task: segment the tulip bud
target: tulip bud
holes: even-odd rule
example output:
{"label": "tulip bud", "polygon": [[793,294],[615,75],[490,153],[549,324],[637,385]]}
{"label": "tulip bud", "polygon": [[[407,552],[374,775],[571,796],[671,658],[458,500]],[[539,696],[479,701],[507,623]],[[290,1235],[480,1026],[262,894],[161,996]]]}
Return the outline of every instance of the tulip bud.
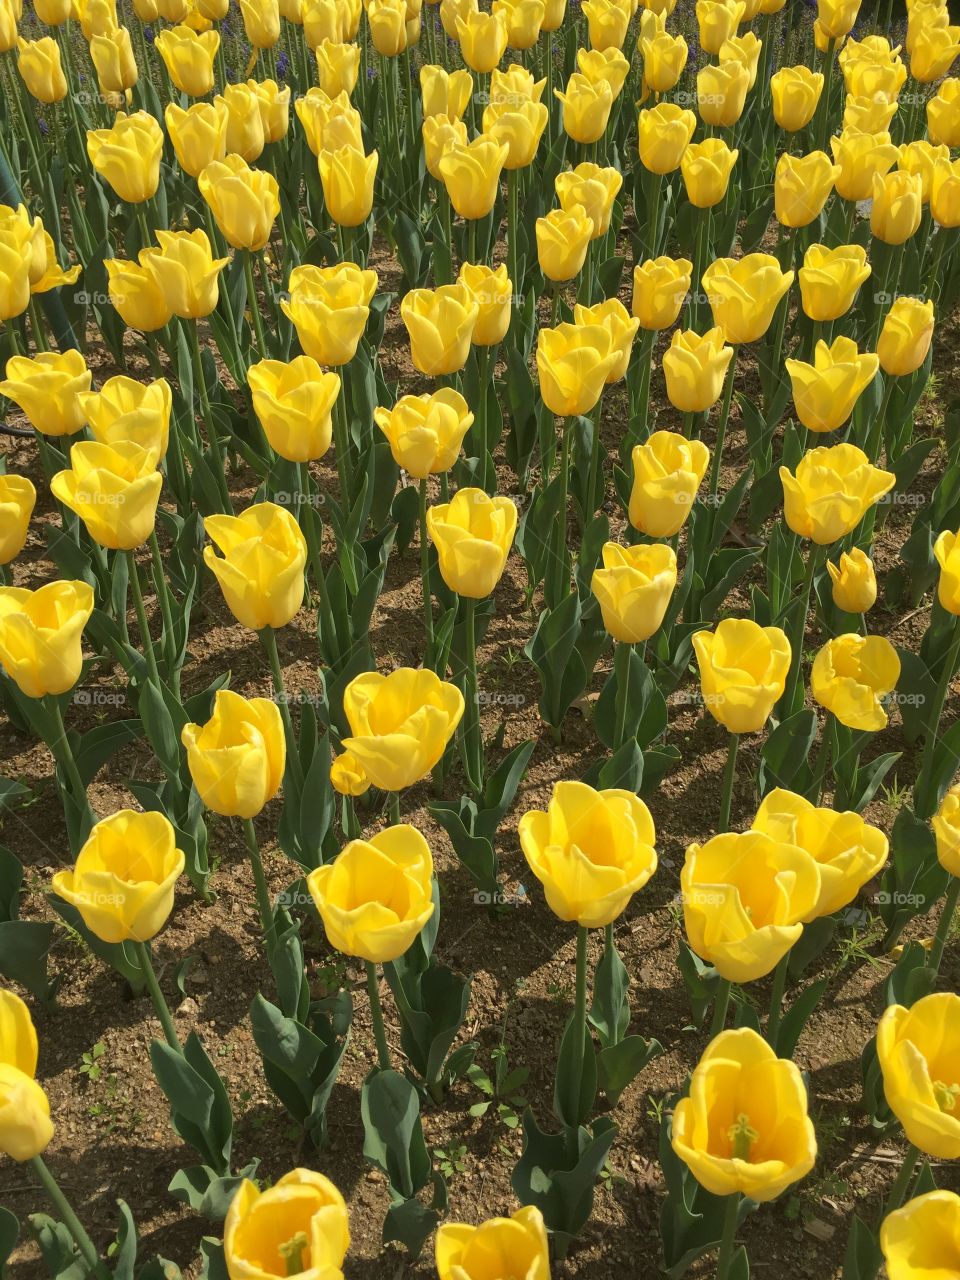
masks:
{"label": "tulip bud", "polygon": [[691,330],[673,332],[670,347],[664,353],[662,363],[669,401],[682,413],[704,413],[717,402],[722,392],[724,380],[733,355],[733,347],[724,345],[722,330],[715,326],[702,336]]}
{"label": "tulip bud", "polygon": [[668,93],[675,87],[687,63],[688,51],[687,44],[682,35],[673,35],[664,31],[658,31],[648,39],[641,38],[639,44],[643,59],[643,75],[645,81],[655,93]]}
{"label": "tulip bud", "polygon": [[466,145],[452,147],[439,161],[438,165],[447,193],[454,208],[461,217],[474,220],[484,217],[492,210],[499,187],[500,175],[509,151],[508,146],[482,134]]}
{"label": "tulip bud", "polygon": [[65,693],[76,683],[82,668],[81,636],[94,607],[93,589],[85,582],[55,581],[35,590],[0,586],[0,665],[26,697],[37,698]]}
{"label": "tulip bud", "polygon": [[828,546],[852,531],[870,508],[894,486],[895,476],[872,465],[864,452],[855,446],[844,443],[828,447],[818,447],[807,452],[799,462],[794,475],[783,465],[779,471],[784,491],[784,515],[789,528],[800,537],[807,537],[819,545]]}
{"label": "tulip bud", "polygon": [[168,134],[172,142],[177,159],[182,169],[195,179],[206,166],[216,161],[222,161],[226,155],[226,134],[228,115],[226,107],[221,100],[213,103],[198,103],[185,110],[173,102],[166,107],[164,117]]}
{"label": "tulip bud", "polygon": [[348,797],[356,797],[364,794],[369,790],[371,783],[356,758],[349,752],[343,752],[331,761],[330,774],[331,783],[338,794]]}
{"label": "tulip bud", "polygon": [[745,104],[746,94],[750,86],[750,70],[741,62],[735,60],[705,67],[697,73],[697,87],[698,109],[704,123],[712,126],[731,127],[739,120]]}
{"label": "tulip bud", "polygon": [[832,597],[836,606],[846,612],[861,614],[870,610],[877,599],[877,586],[873,563],[868,555],[861,549],[855,547],[849,552],[841,553],[839,567],[827,560],[827,568],[832,581]]}
{"label": "tulip bud", "polygon": [[633,315],[639,319],[641,327],[646,330],[657,330],[671,327],[676,321],[690,288],[693,265],[688,259],[674,259],[664,256],[659,258],[647,260],[634,268],[632,303]]}
{"label": "tulip bud", "polygon": [[823,88],[824,78],[822,72],[813,72],[804,65],[792,67],[783,67],[770,78],[772,109],[776,123],[787,132],[796,132],[805,128],[814,117]]}
{"label": "tulip bud", "polygon": [[358,79],[360,64],[360,49],[356,44],[340,43],[325,37],[314,51],[317,65],[319,82],[321,90],[333,99],[340,93],[352,94]]}
{"label": "tulip bud", "polygon": [[0,476],[0,564],[5,565],[11,562],[22,550],[25,544],[30,520],[36,501],[36,491],[31,481],[25,477],[5,473]]}
{"label": "tulip bud", "polygon": [[104,444],[97,441],[79,441],[70,450],[70,468],[56,473],[51,480],[51,493],[82,520],[90,537],[100,545],[111,550],[133,550],[146,542],[154,530],[157,506],[163,479],[157,468],[158,453],[131,442]]}
{"label": "tulip bud", "polygon": [[332,435],[332,411],[341,390],[341,379],[337,374],[323,371],[313,358],[303,355],[286,363],[275,360],[264,360],[249,367],[246,373],[254,410],[271,447],[280,456],[297,464],[321,458],[330,446]]}
{"label": "tulip bud", "polygon": [[18,39],[17,69],[30,94],[38,101],[48,105],[62,101],[66,97],[68,85],[61,66],[60,49],[54,38],[45,37],[33,41]]}
{"label": "tulip bud", "polygon": [[944,530],[939,535],[934,545],[934,554],[940,569],[938,585],[938,598],[941,605],[949,614],[960,615],[960,537],[949,530]]}
{"label": "tulip bud", "polygon": [[263,698],[246,699],[226,688],[215,693],[213,715],[204,725],[186,723],[181,732],[191,778],[205,808],[224,816],[253,819],[278,792],[283,778],[286,750],[282,717],[276,702]]}
{"label": "tulip bud", "polygon": [[514,170],[526,167],[532,163],[548,122],[548,108],[542,103],[525,102],[513,107],[491,105],[485,108],[483,116],[483,129],[495,142],[507,146],[508,150],[504,165],[507,170]]}
{"label": "tulip bud", "polygon": [[871,268],[867,262],[865,249],[859,245],[842,245],[832,248],[819,244],[813,244],[808,248],[804,257],[804,264],[798,272],[802,307],[807,316],[818,322],[834,321],[849,310],[860,286],[871,274]]}
{"label": "tulip bud", "polygon": [[31,1160],[42,1153],[53,1139],[54,1127],[50,1119],[49,1101],[41,1086],[28,1074],[11,1064],[0,1060],[0,1152],[21,1163]]}
{"label": "tulip bud", "polygon": [[154,275],[143,264],[160,251],[144,250],[139,254],[140,264],[121,260],[109,259],[104,262],[107,273],[110,300],[126,325],[144,332],[152,332],[162,328],[172,319],[172,313]]}
{"label": "tulip bud", "polygon": [[960,877],[960,785],[954,785],[946,792],[936,814],[932,819],[932,825],[936,840],[937,858],[943,868],[951,876]]}
{"label": "tulip bud", "polygon": [[844,199],[858,202],[872,197],[874,177],[887,173],[897,159],[897,149],[890,141],[890,133],[868,134],[852,133],[846,129],[840,136],[831,139],[831,146],[835,162],[841,170],[835,179],[836,192]]}
{"label": "tulip bud", "polygon": [[715,631],[697,631],[692,638],[699,667],[704,702],[711,715],[732,733],[743,734],[762,730],[775,705],[783,693],[791,661],[791,646],[783,631],[775,627],[760,627],[750,619],[725,619],[719,623]]}
{"label": "tulip bud", "polygon": [[658,631],[663,621],[677,582],[676,554],[671,547],[662,543],[624,547],[608,541],[602,548],[602,568],[594,569],[590,588],[600,604],[605,629],[617,641],[629,644],[643,643]]}
{"label": "tulip bud", "polygon": [[305,266],[294,268],[289,278],[289,299],[281,299],[281,309],[295,326],[300,344],[305,353],[322,365],[340,366],[349,363],[355,355],[369,315],[369,304],[377,285],[377,273],[371,270],[363,270],[351,261],[324,268]]}
{"label": "tulip bud", "polygon": [[753,253],[739,259],[724,258],[716,259],[703,274],[702,281],[716,325],[722,329],[726,341],[735,344],[752,342],[763,336],[769,327],[777,307],[793,282],[794,271],[783,272],[776,258],[769,254]]}
{"label": "tulip bud", "polygon": [[121,200],[130,203],[141,203],[153,197],[159,186],[160,162],[163,146],[163,134],[157,121],[147,111],[139,111],[131,115],[119,114],[110,129],[87,130],[87,153],[96,172],[108,182]]}
{"label": "tulip bud", "polygon": [[374,410],[374,421],[387,438],[396,464],[418,479],[448,471],[456,461],[464,438],[474,420],[462,395],[451,388],[442,388],[432,394],[402,396],[392,410],[378,408]]}
{"label": "tulip bud", "polygon": [[633,11],[631,5],[620,0],[583,0],[582,9],[588,20],[588,38],[593,49],[604,50],[608,48],[621,49],[624,42]]}
{"label": "tulip bud", "polygon": [[254,163],[262,154],[266,140],[259,95],[246,84],[230,84],[213,101],[218,104],[222,103],[227,112],[226,148],[228,156],[241,158],[248,164]]}
{"label": "tulip bud", "polygon": [[164,29],[156,36],[155,47],[160,54],[172,82],[179,91],[193,97],[202,97],[214,88],[214,59],[220,44],[220,34],[213,30],[198,34],[185,25]]}
{"label": "tulip bud", "polygon": [[280,37],[280,17],[278,0],[238,0],[246,36],[251,45],[257,49],[271,48],[276,45]]}
{"label": "tulip bud", "polygon": [[430,507],[427,512],[427,529],[436,549],[441,577],[449,589],[465,599],[482,599],[491,594],[500,579],[516,532],[517,510],[515,503],[508,498],[497,496],[491,499],[481,488],[460,488],[450,502]]}
{"label": "tulip bud", "polygon": [[105,94],[122,94],[137,84],[139,73],[129,31],[123,26],[115,31],[93,37],[90,43],[89,51],[97,73],[101,92]]}
{"label": "tulip bud", "polygon": [[927,120],[927,132],[932,143],[954,148],[960,147],[960,78],[950,78],[943,81],[936,94],[928,100],[926,108]]}
{"label": "tulip bud", "polygon": [[574,416],[589,413],[596,404],[611,371],[620,359],[618,351],[612,348],[610,328],[594,324],[572,324],[564,323],[552,328],[541,328],[538,333],[536,358],[541,396],[549,411],[559,416]]}
{"label": "tulip bud", "polygon": [[882,370],[892,376],[907,376],[917,370],[925,361],[931,345],[934,328],[934,308],[932,300],[922,301],[909,297],[900,297],[895,300],[886,314],[877,344],[877,352]]}
{"label": "tulip bud", "polygon": [[479,309],[478,318],[470,341],[476,346],[495,346],[503,339],[509,327],[512,311],[513,286],[507,274],[506,264],[501,264],[494,270],[482,264],[476,265],[465,263],[461,266],[457,282],[466,288]]}
{"label": "tulip bud", "polygon": [[805,156],[795,157],[786,152],[781,155],[776,167],[774,184],[775,198],[775,215],[781,225],[789,228],[804,227],[818,217],[831,193],[836,179],[841,172],[840,166],[833,164],[826,152],[816,151]]}
{"label": "tulip bud", "polygon": [[400,303],[401,318],[409,334],[413,364],[421,372],[435,377],[456,372],[464,366],[469,352],[473,332],[479,316],[479,307],[463,284],[441,286],[434,290],[420,288],[409,291]]}
{"label": "tulip bud", "polygon": [[638,122],[638,142],[640,158],[645,168],[656,174],[666,174],[674,171],[680,166],[682,157],[696,128],[696,117],[692,111],[681,108],[674,103],[664,102],[653,108],[646,109],[640,112]]}
{"label": "tulip bud", "polygon": [[706,53],[716,56],[727,39],[734,35],[745,11],[745,4],[739,0],[697,0],[696,11],[701,46]]}
{"label": "tulip bud", "polygon": [[641,323],[636,317],[632,318],[618,298],[612,298],[591,306],[574,304],[574,323],[578,326],[595,326],[606,327],[608,331],[610,351],[616,354],[616,360],[606,375],[605,384],[610,385],[626,377],[633,342]]}
{"label": "tulip bud", "polygon": [[228,258],[213,259],[209,239],[202,229],[186,232],[157,231],[160,250],[145,259],[145,265],[154,277],[172,313],[183,319],[196,319],[208,316],[216,308],[219,297],[219,275],[228,262]]}
{"label": "tulip bud", "polygon": [[573,169],[559,173],[555,180],[555,191],[561,208],[568,212],[574,205],[581,205],[594,225],[593,235],[595,239],[606,233],[610,226],[615,199],[623,183],[623,176],[617,169],[610,167],[604,168],[590,162],[583,162]]}
{"label": "tulip bud", "polygon": [[816,345],[813,365],[789,358],[784,364],[790,378],[797,416],[803,425],[813,432],[827,432],[836,430],[844,424],[850,416],[860,395],[874,379],[879,368],[879,358],[873,353],[859,354],[855,341],[839,335],[830,346],[821,339]]}
{"label": "tulip bud", "polygon": [[628,509],[630,523],[636,529],[652,538],[668,538],[677,533],[686,521],[709,463],[709,450],[700,440],[689,440],[673,431],[654,431],[645,443],[634,446],[632,453],[633,482]]}
{"label": "tulip bud", "polygon": [[603,50],[595,49],[579,49],[577,55],[577,69],[592,84],[597,85],[604,81],[609,85],[614,99],[620,94],[630,69],[630,64],[619,48],[612,47]]}
{"label": "tulip bud", "polygon": [[341,226],[354,227],[364,223],[372,210],[375,180],[379,158],[376,150],[367,156],[351,147],[342,147],[335,151],[323,150],[319,153],[318,162],[326,207],[333,221]]}
{"label": "tulip bud", "polygon": [[564,91],[554,90],[555,96],[563,103],[563,127],[568,136],[577,142],[585,144],[597,141],[605,132],[609,119],[614,97],[610,81],[603,79],[595,83],[580,72],[575,72],[569,78]]}
{"label": "tulip bud", "polygon": [[200,193],[211,209],[218,227],[229,244],[234,248],[257,252],[267,244],[275,220],[280,210],[279,187],[275,176],[263,170],[253,169],[237,154],[228,154],[223,161],[212,162],[199,174],[198,183]]}
{"label": "tulip bud", "polygon": [[922,180],[919,174],[897,171],[883,176],[875,175],[873,179],[873,195],[870,222],[872,232],[875,237],[891,245],[900,245],[915,234],[919,227],[922,215]]}
{"label": "tulip bud", "polygon": [[[459,120],[464,114],[474,89],[473,77],[468,70],[462,69],[449,73],[442,66],[424,65],[420,70],[422,109],[424,118],[440,115]],[[495,101],[491,92],[491,102]]]}
{"label": "tulip bud", "polygon": [[86,421],[80,397],[91,386],[92,376],[79,350],[69,349],[62,353],[42,352],[32,358],[15,356],[7,361],[5,381],[0,382],[0,393],[18,405],[36,430],[49,436],[70,436],[81,430]]}
{"label": "tulip bud", "polygon": [[709,138],[700,143],[688,145],[681,158],[681,167],[686,193],[691,203],[697,208],[712,208],[726,197],[730,176],[739,155],[738,149],[731,150],[722,139]]}
{"label": "tulip bud", "polygon": [[582,206],[574,205],[569,211],[553,210],[536,221],[536,236],[539,265],[547,279],[560,282],[574,278],[582,269],[593,232],[593,222],[587,216]]}
{"label": "tulip bud", "polygon": [[506,49],[508,40],[508,24],[506,15],[503,11],[488,13],[474,9],[468,11],[465,17],[456,16],[456,35],[459,40],[464,61],[474,72],[483,74],[490,73],[500,61]]}
{"label": "tulip bud", "polygon": [[299,610],[304,594],[303,570],[307,554],[306,541],[296,521],[289,511],[270,502],[264,502],[249,507],[238,517],[216,514],[205,517],[204,526],[208,537],[223,554],[219,557],[213,547],[204,547],[204,562],[219,582],[227,604],[241,625],[257,631],[267,627],[280,628],[289,623]]}
{"label": "tulip bud", "polygon": [[146,384],[121,375],[106,380],[99,392],[85,392],[78,397],[93,438],[103,444],[133,443],[146,450],[153,450],[159,458],[165,455],[168,445],[172,398],[169,382],[162,378]]}

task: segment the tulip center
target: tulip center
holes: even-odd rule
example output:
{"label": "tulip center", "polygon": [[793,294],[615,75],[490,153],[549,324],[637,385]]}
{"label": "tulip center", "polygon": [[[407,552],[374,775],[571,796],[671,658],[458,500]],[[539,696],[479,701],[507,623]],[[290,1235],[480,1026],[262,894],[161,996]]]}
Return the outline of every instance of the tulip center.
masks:
{"label": "tulip center", "polygon": [[305,1231],[300,1231],[278,1247],[278,1251],[286,1266],[286,1276],[291,1277],[302,1274],[307,1268],[307,1264],[304,1259],[304,1253],[308,1247],[308,1239]]}
{"label": "tulip center", "polygon": [[731,1144],[732,1158],[743,1161],[749,1161],[752,1147],[759,1137],[759,1133],[750,1125],[749,1118],[744,1112],[738,1115],[736,1123],[729,1128],[728,1137]]}
{"label": "tulip center", "polygon": [[933,1088],[939,1109],[943,1112],[954,1112],[960,1099],[960,1084],[948,1085],[940,1081],[934,1081]]}

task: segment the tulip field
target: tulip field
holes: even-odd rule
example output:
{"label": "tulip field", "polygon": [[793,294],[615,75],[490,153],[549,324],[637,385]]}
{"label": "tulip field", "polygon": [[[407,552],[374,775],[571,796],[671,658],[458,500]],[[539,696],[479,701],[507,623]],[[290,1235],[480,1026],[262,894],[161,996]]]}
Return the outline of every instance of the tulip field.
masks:
{"label": "tulip field", "polygon": [[750,1280],[960,1280],[960,56],[960,17],[945,0],[493,0],[0,0],[0,1280],[129,1280]]}

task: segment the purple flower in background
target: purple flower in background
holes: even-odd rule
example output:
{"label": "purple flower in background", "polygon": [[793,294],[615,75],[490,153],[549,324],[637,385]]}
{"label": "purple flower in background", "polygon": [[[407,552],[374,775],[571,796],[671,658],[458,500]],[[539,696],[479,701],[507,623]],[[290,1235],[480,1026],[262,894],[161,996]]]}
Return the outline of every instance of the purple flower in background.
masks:
{"label": "purple flower in background", "polygon": [[284,82],[289,71],[290,59],[286,51],[281,51],[277,60],[277,76],[279,82]]}
{"label": "purple flower in background", "polygon": [[155,38],[155,32],[151,26],[144,26],[143,29],[144,38],[148,44],[153,45]]}

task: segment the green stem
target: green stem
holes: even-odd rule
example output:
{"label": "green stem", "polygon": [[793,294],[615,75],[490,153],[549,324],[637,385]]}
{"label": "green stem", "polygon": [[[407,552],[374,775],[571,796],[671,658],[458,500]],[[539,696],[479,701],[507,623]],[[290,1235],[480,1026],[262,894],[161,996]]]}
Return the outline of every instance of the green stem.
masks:
{"label": "green stem", "polygon": [[960,894],[960,877],[952,877],[944,901],[933,946],[928,959],[928,966],[936,975],[939,970]]}
{"label": "green stem", "polygon": [[907,1198],[907,1193],[917,1165],[921,1155],[920,1149],[912,1143],[908,1148],[900,1171],[894,1183],[883,1210],[883,1219],[900,1207]]}
{"label": "green stem", "polygon": [[253,255],[251,251],[242,251],[247,291],[247,301],[251,311],[253,319],[258,354],[262,358],[266,358],[267,350],[262,318],[259,308],[253,269]]}
{"label": "green stem", "polygon": [[338,476],[340,503],[345,514],[349,511],[350,499],[351,471],[349,447],[349,435],[345,402],[346,388],[343,384],[333,408],[333,427],[335,450],[335,458]]}
{"label": "green stem", "polygon": [[40,1155],[31,1157],[30,1164],[42,1185],[44,1190],[73,1239],[79,1251],[91,1273],[103,1274],[97,1250],[75,1212],[57,1183],[53,1175]]}
{"label": "green stem", "polygon": [[723,1233],[719,1250],[716,1275],[718,1280],[728,1280],[736,1247],[736,1234],[738,1225],[740,1201],[740,1194],[736,1193],[728,1197],[725,1209]]}
{"label": "green stem", "polygon": [[777,1051],[778,1039],[782,1010],[782,1004],[787,982],[789,963],[789,953],[781,959],[775,970],[770,1002],[766,1039],[773,1050]]}
{"label": "green stem", "polygon": [[252,819],[243,819],[243,829],[254,878],[258,906],[268,953],[273,944],[275,931],[274,916],[270,893],[266,879],[255,828]]}
{"label": "green stem", "polygon": [[711,1040],[723,1031],[725,1024],[731,996],[731,981],[721,977],[718,985],[714,1005],[710,1034]]}
{"label": "green stem", "polygon": [[710,511],[711,525],[716,520],[716,505],[724,442],[730,414],[738,353],[738,348],[735,346],[727,371],[711,469],[710,486]]}
{"label": "green stem", "polygon": [[294,730],[284,685],[274,629],[269,626],[257,632],[268,658],[275,693],[283,722],[287,748],[288,764],[293,770],[298,783],[302,786],[303,778]]}
{"label": "green stem", "polygon": [[477,795],[481,794],[483,786],[483,764],[482,737],[479,714],[477,667],[476,658],[476,630],[475,625],[476,599],[461,596],[464,613],[466,664],[466,703],[463,732],[463,743],[464,765],[469,785]]}
{"label": "green stem", "polygon": [[169,1047],[182,1055],[182,1049],[169,1007],[160,987],[152,961],[149,945],[144,942],[137,942],[135,945],[149,993]]}
{"label": "green stem", "polygon": [[518,170],[510,169],[507,174],[508,214],[508,267],[513,297],[512,305],[517,305],[516,301],[521,293],[521,283],[519,279],[518,206]]}
{"label": "green stem", "polygon": [[379,983],[376,965],[368,959],[365,963],[370,1008],[379,1066],[380,1070],[389,1070],[391,1066],[391,1059],[385,1031],[382,1007],[379,994]]}
{"label": "green stem", "polygon": [[53,722],[56,746],[51,743],[51,752],[66,775],[71,790],[78,805],[86,808],[91,827],[96,821],[70,745],[59,702],[55,698],[51,697],[44,700]]}
{"label": "green stem", "polygon": [[427,522],[427,479],[422,477],[419,481],[420,565],[424,622],[426,641],[426,662],[431,667],[435,663],[434,644],[434,626],[430,577],[430,555]]}
{"label": "green stem", "polygon": [[623,642],[618,642],[615,649],[614,662],[616,681],[616,728],[614,742],[614,751],[620,750],[627,738],[627,722],[629,706],[629,675],[633,645]]}
{"label": "green stem", "polygon": [[172,603],[163,565],[162,556],[155,527],[150,536],[149,543],[153,560],[154,580],[163,620],[164,636],[164,647],[168,668],[173,684],[174,691],[178,698],[180,694],[180,670],[176,660],[176,649],[174,636]]}
{"label": "green stem", "polygon": [[829,125],[830,109],[830,100],[836,60],[836,44],[835,40],[829,40],[826,58],[825,80],[820,105],[819,118],[817,126],[817,137],[816,150],[823,150],[826,140]]}
{"label": "green stem", "polygon": [[401,822],[400,801],[399,792],[395,791],[388,792],[388,812],[390,825],[396,825]]}
{"label": "green stem", "polygon": [[727,832],[729,828],[739,742],[739,734],[730,732],[728,742],[728,753],[723,778],[719,826],[719,832]]}
{"label": "green stem", "polygon": [[822,728],[821,743],[817,758],[816,775],[814,784],[815,804],[819,804],[822,795],[832,748],[832,739],[834,718],[832,713],[827,710]]}
{"label": "green stem", "polygon": [[149,676],[158,689],[160,685],[160,675],[148,622],[135,554],[131,549],[126,554],[128,566],[128,574],[132,589],[136,614]]}
{"label": "green stem", "polygon": [[29,314],[36,352],[45,352],[49,350],[42,322],[36,302],[36,296],[32,294],[28,306]]}
{"label": "green stem", "polygon": [[798,612],[798,621],[790,638],[791,644],[791,663],[781,707],[783,718],[792,712],[801,668],[803,643],[813,584],[820,558],[821,549],[817,544],[813,544],[808,555],[802,593],[802,608]]}

